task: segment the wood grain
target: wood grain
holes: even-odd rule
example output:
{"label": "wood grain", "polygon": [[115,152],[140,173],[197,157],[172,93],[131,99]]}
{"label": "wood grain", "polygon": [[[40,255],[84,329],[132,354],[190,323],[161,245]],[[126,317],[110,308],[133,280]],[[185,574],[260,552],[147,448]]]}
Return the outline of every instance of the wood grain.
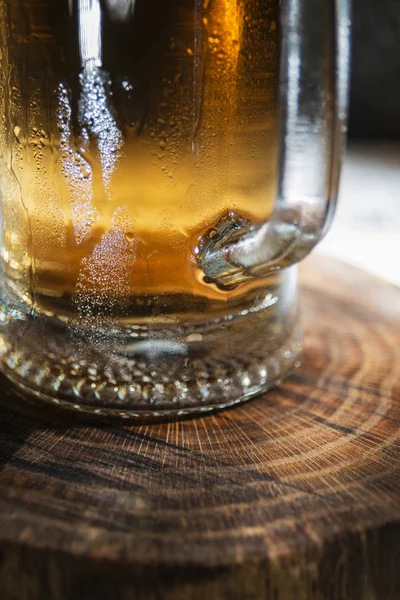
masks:
{"label": "wood grain", "polygon": [[240,407],[203,418],[152,425],[96,425],[67,421],[58,413],[29,404],[22,406],[12,392],[4,392],[0,417],[0,600],[103,600],[157,599],[390,600],[400,599],[400,290],[337,262],[313,257],[302,269],[303,315],[306,348],[302,367],[271,392]]}

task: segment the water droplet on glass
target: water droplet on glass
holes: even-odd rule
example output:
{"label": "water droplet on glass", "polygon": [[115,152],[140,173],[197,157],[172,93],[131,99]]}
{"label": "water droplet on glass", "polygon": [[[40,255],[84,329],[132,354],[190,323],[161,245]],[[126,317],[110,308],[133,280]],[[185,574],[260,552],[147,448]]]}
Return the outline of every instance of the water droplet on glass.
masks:
{"label": "water droplet on glass", "polygon": [[191,333],[193,334],[189,334],[186,338],[185,341],[190,343],[191,342],[199,342],[203,341],[203,335],[199,333]]}
{"label": "water droplet on glass", "polygon": [[21,143],[20,137],[21,129],[17,124],[14,128],[14,132],[15,136],[19,143],[20,141]]}

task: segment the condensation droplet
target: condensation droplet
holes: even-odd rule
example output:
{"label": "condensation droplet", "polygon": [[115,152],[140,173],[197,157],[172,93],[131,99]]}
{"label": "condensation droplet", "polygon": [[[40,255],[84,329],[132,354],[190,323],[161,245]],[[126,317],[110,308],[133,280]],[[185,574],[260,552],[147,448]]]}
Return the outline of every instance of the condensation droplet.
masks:
{"label": "condensation droplet", "polygon": [[135,237],[135,234],[132,232],[127,232],[125,235],[126,238],[128,242],[130,242],[134,241]]}
{"label": "condensation droplet", "polygon": [[185,339],[186,342],[199,342],[203,341],[203,335],[199,333],[191,333],[193,334],[189,334]]}
{"label": "condensation droplet", "polygon": [[14,132],[15,136],[19,143],[21,141],[19,135],[20,137],[21,129],[17,124],[14,128]]}

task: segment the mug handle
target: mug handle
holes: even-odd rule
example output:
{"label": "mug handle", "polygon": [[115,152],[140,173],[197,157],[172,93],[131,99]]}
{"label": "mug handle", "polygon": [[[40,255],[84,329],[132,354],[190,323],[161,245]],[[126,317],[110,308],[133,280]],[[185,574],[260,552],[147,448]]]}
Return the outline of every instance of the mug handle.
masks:
{"label": "mug handle", "polygon": [[274,211],[269,222],[243,227],[243,220],[232,213],[220,229],[205,237],[195,250],[198,266],[203,272],[204,281],[215,284],[221,288],[229,289],[242,282],[267,275],[298,262],[306,256],[324,236],[330,225],[335,212],[347,119],[350,47],[350,0],[283,0],[281,10],[282,30],[280,81],[280,140],[279,181]]}

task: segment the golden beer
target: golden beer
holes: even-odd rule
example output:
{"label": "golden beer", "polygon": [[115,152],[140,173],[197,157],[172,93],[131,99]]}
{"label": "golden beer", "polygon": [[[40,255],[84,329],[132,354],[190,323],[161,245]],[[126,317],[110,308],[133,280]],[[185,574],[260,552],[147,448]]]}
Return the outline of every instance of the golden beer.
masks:
{"label": "golden beer", "polygon": [[277,150],[278,0],[251,2],[243,0],[136,0],[123,19],[110,2],[97,0],[1,0],[1,63],[3,124],[1,133],[3,216],[2,254],[6,273],[13,285],[34,308],[68,316],[74,308],[90,311],[90,303],[128,318],[151,313],[154,297],[168,297],[168,311],[192,310],[199,298],[204,311],[210,302],[226,302],[226,294],[202,282],[197,272],[193,251],[202,235],[230,211],[255,223],[266,218],[272,209],[277,177]]}
{"label": "golden beer", "polygon": [[168,414],[228,405],[258,393],[294,364],[298,351],[296,294],[292,273],[251,281],[228,291],[208,282],[197,265],[204,239],[220,234],[228,221],[236,228],[268,219],[272,213],[278,178],[278,147],[279,0],[0,0],[0,167],[2,223],[1,260],[0,367],[17,385],[40,399],[78,409],[127,416]]}

